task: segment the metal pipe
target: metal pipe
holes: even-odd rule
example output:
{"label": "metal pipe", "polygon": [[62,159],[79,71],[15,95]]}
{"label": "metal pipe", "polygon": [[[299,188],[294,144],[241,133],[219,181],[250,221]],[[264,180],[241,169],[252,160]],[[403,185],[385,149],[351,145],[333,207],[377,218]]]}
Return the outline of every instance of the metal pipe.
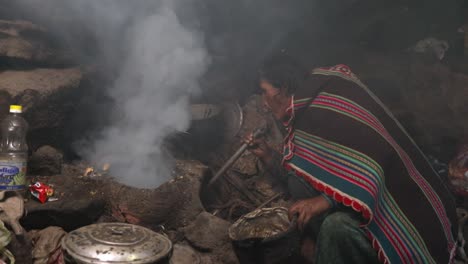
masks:
{"label": "metal pipe", "polygon": [[[241,146],[228,160],[222,167],[208,183],[208,187],[210,187],[213,183],[217,181],[219,177],[223,175],[238,159],[245,151],[248,147],[248,146],[247,142],[241,145]],[[266,127],[262,127],[255,129],[253,133],[253,138],[256,139],[262,136],[266,133]]]}

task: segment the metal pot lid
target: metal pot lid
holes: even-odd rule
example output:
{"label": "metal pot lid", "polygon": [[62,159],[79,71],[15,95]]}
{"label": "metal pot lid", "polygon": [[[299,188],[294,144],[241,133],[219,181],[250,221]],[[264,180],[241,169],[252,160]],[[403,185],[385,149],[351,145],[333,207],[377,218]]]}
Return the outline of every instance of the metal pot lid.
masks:
{"label": "metal pot lid", "polygon": [[153,263],[167,256],[172,251],[172,243],[167,237],[140,226],[123,223],[99,223],[80,228],[69,233],[62,241],[62,247],[73,259],[86,263],[100,264],[119,263],[131,263],[140,264]]}
{"label": "metal pot lid", "polygon": [[251,239],[268,239],[282,234],[288,231],[291,226],[291,222],[288,217],[288,209],[283,207],[275,207],[271,208],[261,208],[253,211],[243,216],[230,226],[228,233],[231,240],[235,241],[239,241]]}

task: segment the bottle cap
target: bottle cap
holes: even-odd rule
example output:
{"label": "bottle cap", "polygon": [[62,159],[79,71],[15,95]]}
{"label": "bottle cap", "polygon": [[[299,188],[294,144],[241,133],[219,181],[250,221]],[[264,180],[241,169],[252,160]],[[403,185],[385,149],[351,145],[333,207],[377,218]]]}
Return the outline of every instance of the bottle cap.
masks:
{"label": "bottle cap", "polygon": [[20,105],[10,105],[10,113],[22,113],[22,106]]}

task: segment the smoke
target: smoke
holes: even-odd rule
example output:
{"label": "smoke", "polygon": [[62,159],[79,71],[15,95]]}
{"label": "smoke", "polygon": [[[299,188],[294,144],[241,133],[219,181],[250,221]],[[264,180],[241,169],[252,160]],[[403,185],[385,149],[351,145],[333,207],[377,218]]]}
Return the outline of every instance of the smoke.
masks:
{"label": "smoke", "polygon": [[166,136],[176,131],[183,131],[187,129],[190,123],[190,115],[188,110],[189,96],[198,91],[197,81],[207,67],[207,55],[200,35],[182,26],[170,4],[166,3],[156,12],[135,22],[128,32],[129,49],[127,58],[122,61],[120,72],[111,93],[122,114],[121,119],[115,120],[114,124],[103,132],[102,137],[94,142],[92,151],[87,150],[86,156],[94,161],[109,162],[111,166],[111,173],[116,176],[118,180],[126,184],[139,187],[156,187],[171,176],[171,167],[168,154],[163,152],[162,144]]}
{"label": "smoke", "polygon": [[[304,19],[310,15],[305,7],[311,4],[306,0],[298,0],[293,3],[278,0],[240,1],[230,2],[214,0],[164,0],[160,1],[146,0],[77,0],[73,1],[53,0],[16,0],[16,4],[28,19],[32,18],[47,28],[79,59],[81,64],[97,63],[101,71],[115,76],[114,83],[105,89],[114,102],[110,125],[97,134],[77,145],[77,152],[86,159],[97,164],[110,163],[111,175],[121,182],[130,186],[154,188],[171,177],[172,160],[169,153],[164,151],[163,144],[166,137],[172,133],[186,130],[190,124],[190,116],[188,110],[189,99],[200,92],[198,81],[204,74],[213,58],[216,70],[213,75],[230,75],[253,73],[260,60],[277,48],[281,48],[283,39],[291,40],[288,34],[304,26]],[[220,87],[205,87],[205,91],[219,91]],[[213,56],[208,55],[208,48]]]}
{"label": "smoke", "polygon": [[[108,89],[109,96],[113,98],[114,102],[112,125],[106,128],[97,136],[86,142],[81,142],[78,152],[88,160],[99,164],[110,163],[110,172],[119,182],[132,186],[143,188],[155,188],[171,177],[172,164],[170,155],[164,151],[163,145],[165,137],[177,131],[184,131],[190,126],[189,100],[191,96],[199,92],[198,80],[205,72],[209,63],[209,57],[205,48],[202,33],[196,29],[185,26],[178,15],[179,10],[174,0],[160,1],[141,1],[91,0],[89,1],[54,1],[40,4],[41,8],[37,9],[39,3],[32,1],[21,1],[22,9],[43,10],[40,18],[72,46],[77,44],[84,49],[83,40],[70,33],[67,27],[77,24],[91,34],[88,45],[99,51],[97,60],[117,74],[115,81]],[[58,24],[56,18],[69,20]],[[85,54],[87,50],[80,50]]]}

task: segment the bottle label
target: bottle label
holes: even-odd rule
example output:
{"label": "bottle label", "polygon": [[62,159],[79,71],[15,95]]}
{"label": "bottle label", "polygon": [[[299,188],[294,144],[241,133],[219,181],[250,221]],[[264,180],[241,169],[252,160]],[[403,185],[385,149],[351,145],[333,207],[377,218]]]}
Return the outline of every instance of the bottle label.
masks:
{"label": "bottle label", "polygon": [[10,161],[0,160],[0,190],[20,190],[25,188],[26,180],[26,162],[16,161]]}

